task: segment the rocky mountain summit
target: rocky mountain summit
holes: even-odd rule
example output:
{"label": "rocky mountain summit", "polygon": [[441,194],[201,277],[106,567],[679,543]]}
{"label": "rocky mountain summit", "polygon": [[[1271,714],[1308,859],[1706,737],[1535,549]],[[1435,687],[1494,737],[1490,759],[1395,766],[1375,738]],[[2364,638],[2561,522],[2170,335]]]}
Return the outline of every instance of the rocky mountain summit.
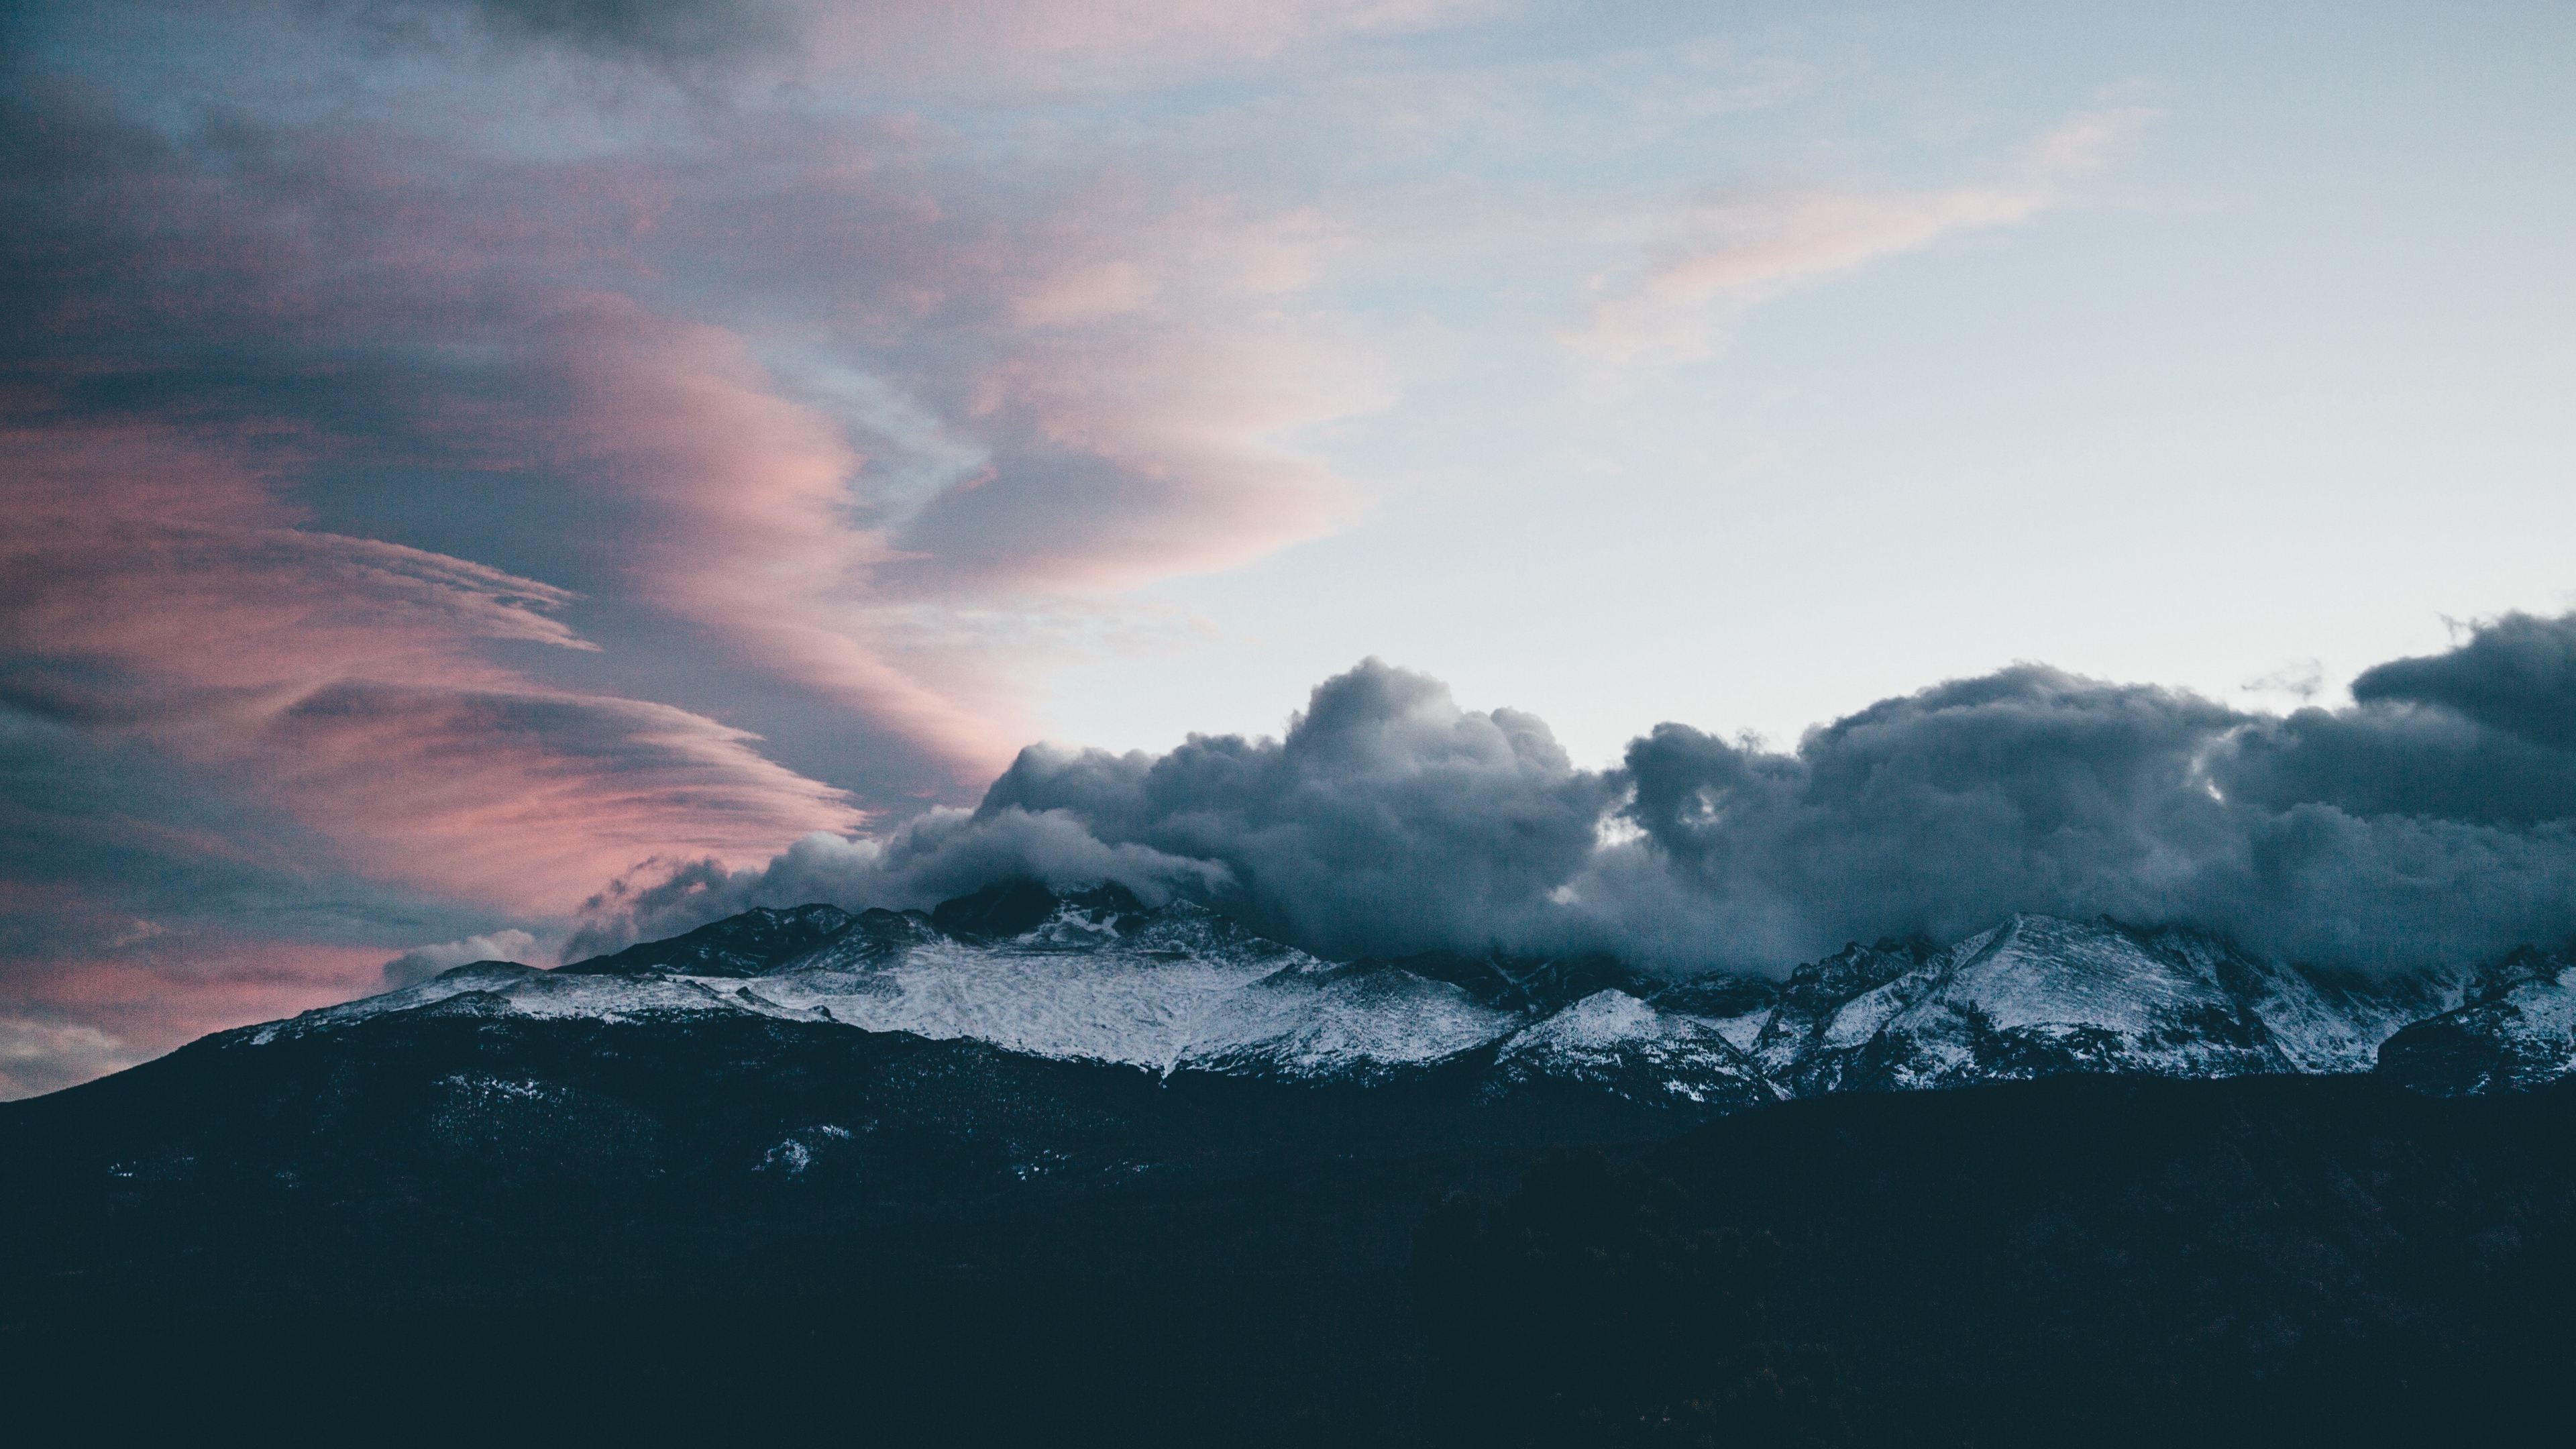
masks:
{"label": "rocky mountain summit", "polygon": [[722,1018],[765,1019],[978,1043],[1031,1058],[1291,1084],[1373,1084],[1435,1071],[1472,1076],[1480,1102],[1571,1091],[1695,1115],[1829,1092],[1915,1090],[2081,1072],[2186,1077],[2381,1071],[2421,1089],[2450,1095],[2531,1086],[2567,1074],[2576,1055],[2576,984],[2565,955],[2525,950],[2482,971],[2438,971],[2379,982],[2333,977],[2263,960],[2203,933],[2021,915],[1948,947],[1920,939],[1851,945],[1776,982],[1723,973],[1676,981],[1645,976],[1604,955],[1522,958],[1444,953],[1338,963],[1322,960],[1187,901],[1150,909],[1117,884],[1062,892],[1020,879],[918,911],[765,908],[552,971],[507,962],[477,962],[410,988],[226,1035],[226,1045],[265,1045],[401,1015],[676,1022]]}

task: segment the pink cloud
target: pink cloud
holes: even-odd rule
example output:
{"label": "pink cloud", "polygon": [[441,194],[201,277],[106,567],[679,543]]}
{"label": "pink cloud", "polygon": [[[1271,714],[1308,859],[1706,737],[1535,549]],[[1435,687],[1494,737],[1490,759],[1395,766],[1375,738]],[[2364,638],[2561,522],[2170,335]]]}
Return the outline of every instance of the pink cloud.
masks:
{"label": "pink cloud", "polygon": [[121,951],[21,964],[13,975],[10,1006],[0,1013],[0,1101],[65,1087],[146,1060],[214,1031],[335,1003],[375,987],[386,954],[382,949],[283,942],[231,933],[190,931]]}
{"label": "pink cloud", "polygon": [[[7,104],[37,142],[11,154],[11,300],[22,322],[0,415],[0,683],[77,793],[0,805],[23,846],[0,870],[0,926],[32,942],[0,978],[0,1092],[105,1068],[207,1029],[358,993],[402,945],[559,921],[602,884],[651,859],[753,864],[809,832],[852,832],[889,803],[964,797],[1032,734],[1015,666],[1125,587],[1235,562],[1338,527],[1367,501],[1303,445],[1307,429],[1385,405],[1397,387],[1362,328],[1309,295],[1348,244],[1330,217],[1105,169],[995,182],[918,124],[779,107],[709,108],[610,148],[498,149],[370,109],[292,124],[241,113],[176,136],[118,115],[106,91],[43,80]],[[1454,6],[1323,3],[1263,12],[1057,5],[971,8],[921,30],[925,44],[1006,31],[1035,71],[1115,54],[1146,68],[1274,53],[1324,35],[1430,24]]]}
{"label": "pink cloud", "polygon": [[[1279,210],[1112,174],[1020,195],[957,188],[918,153],[916,140],[844,131],[797,135],[798,184],[735,195],[708,181],[724,202],[674,219],[661,238],[674,249],[732,246],[760,259],[753,287],[776,286],[768,306],[799,308],[799,327],[741,328],[747,346],[819,354],[905,399],[975,462],[933,488],[888,487],[902,443],[882,438],[853,481],[853,501],[883,536],[886,558],[871,571],[872,597],[975,613],[999,599],[1124,587],[1178,572],[1217,568],[1335,528],[1359,506],[1350,486],[1297,444],[1301,429],[1386,406],[1397,387],[1373,340],[1349,317],[1303,298],[1347,244],[1335,223],[1306,209]],[[738,167],[783,140],[759,136],[727,161]]]}
{"label": "pink cloud", "polygon": [[[560,908],[599,879],[658,849],[753,854],[787,833],[853,822],[838,792],[770,763],[743,732],[669,706],[548,688],[488,659],[481,646],[494,640],[574,650],[591,648],[549,613],[570,600],[565,590],[470,562],[372,540],[220,520],[228,497],[238,517],[269,520],[275,506],[242,486],[247,465],[194,439],[126,426],[103,438],[62,428],[8,439],[24,467],[4,493],[13,527],[0,543],[0,615],[21,697],[92,730],[134,739],[195,768],[210,786],[258,799],[321,832],[360,873],[530,912]],[[195,522],[154,519],[156,505],[181,494]]]}
{"label": "pink cloud", "polygon": [[[1390,392],[1348,320],[1296,300],[1341,243],[1326,221],[1117,177],[1000,200],[962,186],[898,125],[717,117],[695,145],[605,158],[497,160],[349,125],[211,135],[201,156],[63,100],[60,134],[120,157],[52,202],[50,224],[108,262],[35,274],[37,323],[54,342],[15,414],[0,618],[23,645],[12,671],[46,710],[185,765],[211,791],[258,800],[327,840],[335,862],[368,877],[520,914],[559,910],[646,855],[760,859],[783,838],[860,823],[841,791],[774,760],[749,728],[651,697],[651,679],[725,672],[787,690],[866,749],[902,749],[916,789],[972,790],[1030,733],[1008,670],[1028,616],[1177,571],[1216,567],[1331,528],[1357,505],[1347,485],[1293,442],[1299,428],[1381,404]],[[899,447],[797,374],[818,357],[905,397],[981,466],[908,493],[890,466]],[[83,375],[171,377],[175,400],[139,415],[77,403]],[[323,526],[349,478],[393,507],[347,527]],[[526,562],[516,571],[462,556],[481,539]],[[404,518],[458,544],[453,552],[399,540]],[[675,282],[720,262],[728,276],[716,295]]]}

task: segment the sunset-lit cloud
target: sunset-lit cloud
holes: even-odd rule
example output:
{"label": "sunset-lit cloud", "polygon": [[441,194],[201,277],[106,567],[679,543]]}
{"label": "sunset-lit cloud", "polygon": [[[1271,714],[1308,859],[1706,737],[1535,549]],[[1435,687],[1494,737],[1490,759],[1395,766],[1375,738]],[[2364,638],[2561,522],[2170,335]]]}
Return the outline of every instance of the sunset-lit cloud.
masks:
{"label": "sunset-lit cloud", "polygon": [[[13,310],[28,323],[8,346],[7,701],[25,716],[19,812],[31,861],[66,831],[124,860],[225,861],[290,897],[371,881],[379,938],[409,914],[542,922],[649,859],[762,859],[782,838],[857,827],[888,805],[974,790],[1030,733],[1013,670],[1028,633],[1013,621],[1177,572],[1222,567],[1330,529],[1359,503],[1348,482],[1293,440],[1300,427],[1382,405],[1392,395],[1361,328],[1301,293],[1340,239],[1329,219],[1097,167],[994,193],[953,169],[953,144],[908,123],[787,106],[693,111],[627,145],[550,155],[487,147],[431,109],[315,117],[244,109],[171,127],[121,104],[111,86],[22,58],[8,152]],[[520,64],[503,49],[442,51],[441,16],[479,15],[498,40],[672,63],[735,26],[757,40],[707,57],[830,53],[829,24],[776,7],[677,4],[572,10],[526,5],[238,12],[350,64],[390,38],[466,70]],[[1312,30],[1411,24],[1403,7],[1342,7],[1260,23],[1041,7],[885,19],[926,45],[994,31],[1027,56],[1069,55],[1167,33],[1172,56],[1264,54]],[[90,918],[38,890],[23,926],[38,957],[74,961]],[[256,938],[260,928],[216,890],[156,950]],[[66,813],[43,795],[68,770],[96,780],[102,805]],[[108,877],[98,909],[168,912],[175,902]],[[125,806],[144,760],[170,787]],[[240,993],[182,974],[174,992]]]}

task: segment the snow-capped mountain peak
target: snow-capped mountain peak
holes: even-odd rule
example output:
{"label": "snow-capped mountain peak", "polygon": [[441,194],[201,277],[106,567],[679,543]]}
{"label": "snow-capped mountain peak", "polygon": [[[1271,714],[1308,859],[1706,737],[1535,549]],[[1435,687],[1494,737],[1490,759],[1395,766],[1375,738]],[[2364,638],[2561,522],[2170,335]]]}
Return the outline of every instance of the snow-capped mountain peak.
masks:
{"label": "snow-capped mountain peak", "polygon": [[260,1044],[410,1011],[631,1022],[753,1017],[985,1044],[1031,1057],[1298,1082],[1369,1081],[1461,1062],[1486,1073],[1488,1097],[1573,1087],[1644,1103],[1721,1111],[1793,1094],[1939,1087],[2078,1071],[2195,1077],[2412,1067],[2439,1091],[2523,1085],[2570,1070],[2576,998],[2564,957],[2522,952],[2477,977],[2422,972],[2393,983],[2335,980],[2264,961],[2206,934],[2022,914],[1947,948],[1917,938],[1849,946],[1776,982],[1718,973],[1676,983],[1647,978],[1606,956],[1513,958],[1446,953],[1332,964],[1186,900],[1150,909],[1115,884],[1063,891],[1014,880],[920,911],[766,908],[550,972],[508,962],[477,962],[413,987],[231,1035]]}
{"label": "snow-capped mountain peak", "polygon": [[1611,988],[1586,996],[1512,1035],[1499,1046],[1490,1093],[1504,1093],[1542,1083],[1574,1084],[1646,1103],[1686,1100],[1691,1105],[1733,1110],[1782,1096],[1753,1061],[1712,1022],[1664,1010],[1623,990]]}

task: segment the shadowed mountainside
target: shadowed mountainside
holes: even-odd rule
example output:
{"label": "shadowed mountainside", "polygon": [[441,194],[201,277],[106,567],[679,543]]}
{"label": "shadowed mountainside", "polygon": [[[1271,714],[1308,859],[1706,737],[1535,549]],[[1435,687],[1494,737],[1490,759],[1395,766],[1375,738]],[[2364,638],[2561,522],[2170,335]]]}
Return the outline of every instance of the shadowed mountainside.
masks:
{"label": "shadowed mountainside", "polygon": [[[2565,1080],[2567,957],[2534,951],[2411,996],[2268,968],[2206,938],[2021,916],[1967,943],[1857,946],[1774,987],[1729,977],[1649,984],[1598,958],[1322,963],[1201,910],[1004,886],[927,913],[763,912],[562,972],[483,962],[383,997],[209,1038],[131,1071],[0,1111],[0,1392],[33,1431],[169,1437],[240,1419],[282,1438],[624,1437],[659,1442],[777,1433],[901,1442],[1484,1443],[1574,1426],[1606,1443],[1721,1443],[1823,1422],[1868,1445],[2355,1445],[2502,1440],[2556,1407],[2576,1331],[2576,1083]],[[1407,1293],[1416,1228],[1457,1190],[1498,1201],[1550,1143],[1602,1143],[1652,1212],[1645,1259],[1566,1239],[1551,1283],[1519,1284],[1516,1249],[1447,1279],[1466,1308]],[[1652,1398],[1623,1402],[1548,1373],[1654,1347],[1637,1325],[1686,1320],[1701,1236],[1761,1249],[1764,1349],[1704,1402],[1690,1352],[1663,1355]],[[1766,1364],[1839,1395],[1821,1420],[1753,1414]],[[1457,1356],[1435,1325],[1508,1321],[1512,1353]],[[1481,1392],[1461,1361],[1520,1365]]]}
{"label": "shadowed mountainside", "polygon": [[[46,1199],[15,1178],[5,1200],[5,1386],[28,1424],[113,1410],[121,1423],[170,1429],[216,1414],[255,1414],[284,1431],[364,1428],[404,1404],[394,1435],[563,1429],[660,1439],[765,1430],[969,1443],[1048,1437],[1195,1443],[1439,1443],[1456,1422],[1415,1337],[1405,1286],[1409,1239],[1428,1201],[1452,1189],[1505,1192],[1535,1145],[1491,1140],[1134,1175],[1045,1181],[911,1202],[780,1170],[622,1177],[574,1168],[263,1190],[256,1201],[151,1195],[152,1164]],[[1683,1228],[1729,1228],[1779,1244],[1765,1304],[1782,1340],[1828,1345],[1852,1394],[1853,1443],[1893,1445],[2356,1444],[2499,1441],[2556,1405],[2569,1360],[2576,1175],[2576,1090],[2432,1098],[2363,1077],[2260,1077],[2198,1082],[2098,1077],[1782,1103],[1613,1151],[1675,1185]],[[11,1158],[33,1147],[25,1114],[9,1116]]]}

